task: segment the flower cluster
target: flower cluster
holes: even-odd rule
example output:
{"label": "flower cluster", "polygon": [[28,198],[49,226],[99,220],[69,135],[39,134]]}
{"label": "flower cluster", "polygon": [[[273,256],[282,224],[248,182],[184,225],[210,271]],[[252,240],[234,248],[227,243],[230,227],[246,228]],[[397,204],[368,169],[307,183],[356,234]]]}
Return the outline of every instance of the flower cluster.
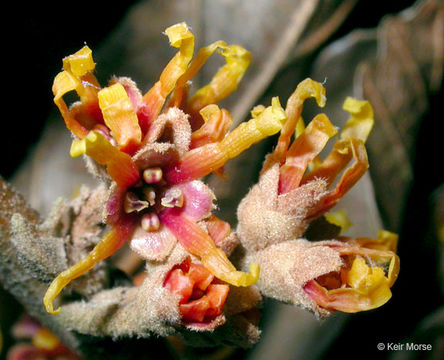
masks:
{"label": "flower cluster", "polygon": [[[104,222],[110,229],[87,257],[63,272],[52,282],[44,298],[45,310],[54,314],[53,302],[65,286],[114,253],[126,243],[139,256],[150,264],[142,281],[152,281],[153,268],[161,269],[161,282],[155,283],[173,294],[182,324],[193,329],[213,329],[225,322],[225,314],[251,311],[259,304],[255,291],[241,294],[236,289],[258,288],[263,295],[306,307],[322,315],[334,310],[353,312],[378,307],[388,300],[399,269],[393,234],[385,232],[376,240],[339,238],[313,242],[302,239],[309,224],[329,211],[368,169],[368,163],[364,144],[373,125],[373,113],[369,103],[348,98],[343,107],[351,116],[329,155],[323,161],[320,154],[329,140],[338,132],[325,114],[320,114],[305,126],[301,116],[304,101],[312,96],[322,108],[326,100],[324,86],[310,79],[301,82],[283,109],[278,98],[273,98],[270,106],[256,106],[251,113],[251,118],[230,132],[233,120],[229,112],[216,104],[235,90],[251,60],[250,54],[244,48],[219,41],[200,49],[194,57],[194,36],[184,22],[170,27],[165,32],[172,46],[178,49],[152,88],[143,95],[131,79],[113,77],[108,87],[101,87],[94,75],[95,66],[90,49],[86,46],[63,60],[63,71],[56,76],[53,87],[54,100],[74,138],[70,152],[73,157],[85,155],[90,169],[109,189],[104,208]],[[240,203],[238,210],[238,226],[234,231],[230,225],[213,214],[215,195],[201,179],[210,174],[224,175],[224,165],[257,142],[279,133],[277,147],[267,157],[257,183]],[[190,81],[215,51],[227,60],[207,85],[190,95]],[[74,90],[81,100],[68,107],[63,96]],[[245,300],[235,306],[229,300],[240,296]]]}

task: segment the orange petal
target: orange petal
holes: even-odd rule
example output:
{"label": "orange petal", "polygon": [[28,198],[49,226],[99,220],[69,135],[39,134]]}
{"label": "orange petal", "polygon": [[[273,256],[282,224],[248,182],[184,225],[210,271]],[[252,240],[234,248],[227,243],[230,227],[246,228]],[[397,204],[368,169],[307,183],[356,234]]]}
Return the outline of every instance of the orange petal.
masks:
{"label": "orange petal", "polygon": [[210,305],[209,299],[205,296],[203,296],[198,299],[185,303],[179,305],[180,312],[182,316],[182,321],[189,323],[201,323],[204,321],[206,313]]}
{"label": "orange petal", "polygon": [[175,268],[169,272],[166,277],[163,286],[171,292],[175,294],[180,295],[179,303],[181,304],[186,303],[193,293],[194,281],[188,276],[184,272],[181,268]]}
{"label": "orange petal", "polygon": [[38,331],[33,337],[32,340],[32,344],[38,348],[46,351],[51,352],[57,349],[61,344],[60,340],[50,331],[47,329],[42,327]]}
{"label": "orange petal", "polygon": [[[334,190],[325,196],[320,207],[318,207],[314,213],[310,214],[310,217],[316,217],[324,213],[333,207],[355,184],[365,173],[369,167],[367,155],[364,144],[361,140],[352,139],[348,140],[344,140],[336,144],[333,151],[339,160],[332,169],[332,171],[327,174],[327,180],[330,184],[334,178],[332,175],[338,174],[346,164],[345,160],[351,157],[356,161],[348,168],[347,168],[338,182]],[[319,176],[319,171],[315,171],[309,175],[310,177],[315,176],[316,172]],[[304,179],[304,184],[308,179]]]}
{"label": "orange petal", "polygon": [[210,306],[205,316],[215,317],[221,314],[223,306],[227,298],[229,291],[229,286],[225,284],[210,284],[207,289],[206,295],[209,301]]}
{"label": "orange petal", "polygon": [[237,286],[249,286],[253,284],[258,280],[259,274],[259,267],[255,264],[251,264],[250,273],[246,273],[236,270],[225,254],[221,249],[217,248],[212,239],[198,224],[182,215],[175,209],[165,209],[159,213],[159,217],[162,223],[170,230],[189,253],[199,257],[203,265],[216,277],[230,284]]}
{"label": "orange petal", "polygon": [[314,97],[317,103],[320,107],[324,107],[326,101],[325,92],[325,88],[319,83],[308,78],[298,84],[296,89],[287,101],[286,109],[285,110],[288,117],[288,120],[283,128],[279,137],[277,145],[273,153],[273,155],[276,161],[283,162],[293,134],[298,126],[302,110],[303,104],[308,97]]}
{"label": "orange petal", "polygon": [[286,159],[285,163],[280,169],[280,176],[279,191],[282,195],[298,187],[308,165],[323,149],[330,138],[338,132],[329,120],[325,114],[319,114],[309,124],[301,135],[297,137],[286,154]]}
{"label": "orange petal", "polygon": [[179,48],[179,52],[173,57],[164,69],[158,82],[144,95],[143,100],[147,107],[146,113],[148,120],[151,121],[157,117],[161,110],[165,102],[166,98],[173,90],[179,78],[185,73],[192,58],[194,50],[194,36],[190,31],[185,23],[179,23],[166,29],[165,32],[169,39],[171,46]]}
{"label": "orange petal", "polygon": [[207,144],[221,141],[225,136],[229,130],[233,122],[233,120],[229,112],[224,109],[221,110],[216,104],[211,104],[200,110],[200,114],[204,120],[204,124],[197,130],[192,133],[191,140],[190,149],[196,148]]}
{"label": "orange petal", "polygon": [[222,244],[226,237],[231,234],[231,227],[229,223],[220,219],[214,215],[212,215],[207,219],[205,221],[208,233],[214,241],[216,245]]}

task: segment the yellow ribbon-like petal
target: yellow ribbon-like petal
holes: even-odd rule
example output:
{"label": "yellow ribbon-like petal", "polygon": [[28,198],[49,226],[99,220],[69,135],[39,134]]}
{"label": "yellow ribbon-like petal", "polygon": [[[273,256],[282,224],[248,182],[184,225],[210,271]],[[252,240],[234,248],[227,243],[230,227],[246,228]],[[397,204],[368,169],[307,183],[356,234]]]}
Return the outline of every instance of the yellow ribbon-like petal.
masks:
{"label": "yellow ribbon-like petal", "polygon": [[227,157],[231,159],[237,156],[254,144],[262,140],[279,132],[287,119],[286,113],[282,108],[280,103],[278,97],[273,97],[271,106],[268,107],[255,118],[241,124],[224,138],[219,144],[221,150]]}
{"label": "yellow ribbon-like petal", "polygon": [[70,73],[79,78],[92,71],[95,69],[95,64],[93,60],[92,53],[91,49],[87,46],[84,47],[72,55],[68,56],[63,59],[63,68]]}
{"label": "yellow ribbon-like petal", "polygon": [[70,153],[73,158],[84,154],[89,156],[98,163],[105,166],[109,175],[119,186],[128,187],[135,184],[140,178],[139,170],[129,155],[121,151],[110,143],[103,135],[96,131],[90,131],[88,135],[83,139],[79,140],[74,140],[71,147]]}
{"label": "yellow ribbon-like petal", "polygon": [[282,108],[277,97],[272,99],[272,105],[268,107],[254,118],[241,124],[218,143],[211,143],[194,149],[185,154],[179,162],[165,171],[164,175],[166,180],[171,184],[181,183],[203,177],[220,168],[229,160],[237,156],[254,144],[269,136],[276,134],[281,129],[287,118],[285,111]]}
{"label": "yellow ribbon-like petal", "polygon": [[363,101],[359,100],[349,97],[347,97],[343,105],[343,109],[351,114],[351,115],[346,124],[341,132],[340,137],[341,140],[348,139],[358,139],[365,143],[373,127],[374,123],[374,114],[373,109],[371,105],[368,101]]}
{"label": "yellow ribbon-like petal", "polygon": [[125,242],[132,233],[132,226],[124,225],[119,224],[112,228],[107,234],[94,248],[88,255],[88,256],[60,274],[53,280],[46,292],[43,301],[46,311],[51,314],[56,314],[60,312],[60,308],[54,310],[53,306],[53,302],[65,287],[73,280],[85,274],[101,261],[109,257],[117,251]]}
{"label": "yellow ribbon-like petal", "polygon": [[52,89],[54,96],[54,101],[65,121],[67,127],[76,137],[83,138],[88,134],[88,130],[73,117],[62,97],[69,92],[76,91],[80,98],[83,105],[93,107],[97,100],[97,93],[100,87],[96,79],[92,73],[95,67],[95,64],[92,57],[92,52],[89,47],[85,46],[74,54],[63,59],[63,67],[64,71],[61,72],[55,77]]}
{"label": "yellow ribbon-like petal", "polygon": [[156,118],[160,112],[165,102],[166,98],[173,90],[179,78],[187,71],[188,65],[193,56],[194,50],[194,36],[185,23],[180,23],[170,27],[165,30],[165,33],[168,37],[172,47],[179,48],[179,52],[173,57],[164,69],[160,76],[159,81],[144,95],[143,100],[147,107],[147,111],[146,115],[151,119]]}
{"label": "yellow ribbon-like petal", "polygon": [[68,72],[64,71],[58,74],[55,78],[53,84],[52,90],[54,94],[54,102],[58,108],[65,122],[67,128],[76,136],[80,138],[84,138],[88,134],[89,130],[79,123],[71,114],[63,98],[65,94],[72,91],[77,90],[80,85],[78,79]]}
{"label": "yellow ribbon-like petal", "polygon": [[142,137],[142,133],[138,122],[138,118],[136,113],[132,106],[130,99],[123,85],[119,83],[114,84],[101,90],[98,94],[99,105],[103,115],[105,123],[112,132],[121,150],[130,149],[136,149],[140,144]]}
{"label": "yellow ribbon-like petal", "polygon": [[196,114],[204,107],[210,104],[216,104],[236,90],[245,73],[251,62],[251,54],[244,48],[238,45],[225,46],[219,43],[217,47],[222,48],[221,55],[225,57],[226,64],[219,69],[210,82],[210,83],[198,90],[189,100],[187,109],[190,114]]}
{"label": "yellow ribbon-like petal", "polygon": [[63,289],[65,287],[73,280],[81,276],[90,270],[99,262],[114,253],[115,246],[120,242],[117,232],[112,230],[108,234],[93,250],[87,257],[70,268],[64,271],[55,278],[48,289],[44,297],[43,302],[48,313],[55,314],[59,313],[61,309],[59,308],[54,311],[53,302]]}
{"label": "yellow ribbon-like petal", "polygon": [[169,106],[173,106],[180,107],[182,103],[184,95],[185,90],[189,81],[199,72],[202,67],[213,54],[217,50],[221,48],[227,48],[227,44],[223,41],[218,41],[200,49],[196,55],[190,63],[188,68],[184,74],[178,79]]}

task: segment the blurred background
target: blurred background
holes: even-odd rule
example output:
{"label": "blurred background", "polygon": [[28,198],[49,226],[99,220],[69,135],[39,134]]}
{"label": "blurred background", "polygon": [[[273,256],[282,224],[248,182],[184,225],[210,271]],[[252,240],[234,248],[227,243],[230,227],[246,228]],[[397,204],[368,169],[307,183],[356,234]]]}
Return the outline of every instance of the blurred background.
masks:
{"label": "blurred background", "polygon": [[[220,39],[240,44],[253,52],[253,63],[236,95],[226,100],[226,105],[238,122],[245,120],[251,107],[278,94],[283,102],[299,82],[308,76],[325,83],[327,90],[327,113],[334,123],[340,122],[342,100],[348,95],[369,99],[375,109],[376,124],[368,144],[370,171],[364,193],[354,194],[348,201],[358,214],[353,222],[357,233],[373,237],[377,225],[399,234],[400,277],[393,288],[393,298],[381,309],[353,315],[336,314],[320,325],[310,315],[284,305],[266,302],[262,322],[264,332],[262,341],[250,350],[202,349],[172,350],[159,339],[150,341],[151,350],[163,351],[163,358],[236,359],[318,359],[369,357],[381,359],[442,359],[444,340],[443,276],[444,268],[444,190],[442,170],[442,133],[437,129],[442,120],[444,44],[444,1],[386,1],[382,7],[369,0],[319,1],[292,1],[188,0],[166,1],[147,0],[113,2],[104,1],[13,4],[4,15],[11,20],[4,31],[3,70],[6,114],[3,118],[0,174],[15,184],[35,208],[45,214],[56,196],[70,194],[74,182],[86,180],[79,165],[72,166],[65,150],[67,138],[57,130],[64,128],[52,102],[51,86],[54,76],[60,71],[63,57],[73,53],[86,44],[93,49],[99,78],[104,84],[113,74],[132,77],[144,91],[152,84],[174,51],[167,46],[167,39],[161,32],[171,24],[186,21],[191,25],[199,47]],[[220,185],[219,196],[223,217],[233,223],[236,203],[254,181],[263,156],[273,146],[270,141],[233,164],[229,174],[234,178],[245,177],[242,185],[234,187],[230,182]],[[4,340],[2,359],[13,340],[9,335],[9,328],[22,311],[19,304],[0,288],[0,323]],[[379,342],[432,344],[434,350],[426,352],[393,352],[376,350]],[[207,67],[198,82],[205,83],[220,63],[216,61]],[[63,173],[79,175],[66,182]],[[250,171],[239,171],[247,163]],[[365,197],[363,205],[355,199]]]}

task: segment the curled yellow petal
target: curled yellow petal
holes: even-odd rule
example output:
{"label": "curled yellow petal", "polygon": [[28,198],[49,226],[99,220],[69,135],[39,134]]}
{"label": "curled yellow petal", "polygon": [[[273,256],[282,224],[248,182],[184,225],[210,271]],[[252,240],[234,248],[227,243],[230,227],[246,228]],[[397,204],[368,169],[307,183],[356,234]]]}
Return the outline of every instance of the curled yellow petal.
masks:
{"label": "curled yellow petal", "polygon": [[54,101],[62,115],[65,121],[67,127],[76,137],[83,138],[88,134],[88,129],[76,120],[69,110],[62,97],[69,92],[74,91],[78,94],[83,105],[87,111],[94,117],[97,106],[97,93],[100,87],[97,80],[92,73],[95,67],[95,64],[92,57],[92,52],[89,47],[85,46],[75,53],[63,59],[63,67],[64,71],[61,72],[55,77],[52,89],[54,96]]}
{"label": "curled yellow petal", "polygon": [[[360,142],[364,144],[370,133],[374,123],[374,116],[372,107],[368,101],[363,101],[348,97],[343,104],[343,109],[351,114],[351,115],[340,134],[340,138],[333,148],[329,155],[321,162],[318,158],[315,163],[311,163],[311,172],[305,175],[302,184],[310,181],[317,177],[325,179],[328,184],[332,184],[335,179],[357,152],[349,150],[352,148],[357,149],[358,147],[354,145]],[[365,150],[359,145],[359,151],[362,155],[363,160]]]}
{"label": "curled yellow petal", "polygon": [[305,292],[320,306],[327,309],[350,313],[371,310],[383,305],[390,299],[392,294],[390,289],[396,280],[399,272],[399,258],[394,251],[386,250],[380,250],[370,247],[365,247],[368,245],[372,246],[376,243],[381,244],[385,242],[392,243],[393,239],[387,242],[387,237],[393,238],[394,234],[383,231],[378,234],[378,239],[343,239],[343,244],[328,245],[340,253],[341,257],[348,258],[340,272],[336,274],[327,274],[316,279],[309,281],[304,287]]}
{"label": "curled yellow petal", "polygon": [[[387,276],[390,286],[391,287],[397,279],[400,267],[399,257],[396,255],[396,251],[398,239],[398,235],[394,233],[384,230],[380,230],[376,239],[370,238],[364,238],[348,239],[346,243],[352,245],[350,248],[352,253],[360,255],[364,257],[371,257],[373,261],[383,264],[389,264]],[[347,251],[343,249],[341,252]]]}
{"label": "curled yellow petal", "polygon": [[182,103],[184,95],[184,91],[186,87],[188,82],[199,72],[202,67],[206,62],[214,53],[218,49],[227,47],[227,44],[223,41],[217,41],[205,47],[201,48],[193,59],[190,63],[188,68],[184,74],[178,79],[169,106],[173,106],[180,107]]}
{"label": "curled yellow petal", "polygon": [[58,108],[65,122],[67,128],[76,136],[80,138],[84,138],[88,134],[89,130],[87,129],[74,118],[71,114],[63,98],[66,93],[76,90],[79,86],[79,80],[72,75],[66,71],[61,71],[55,78],[53,84],[52,90],[54,94],[54,102]]}
{"label": "curled yellow petal", "polygon": [[63,68],[77,77],[81,77],[89,72],[94,70],[95,66],[92,55],[92,51],[88,46],[84,46],[84,47],[72,55],[68,56],[63,59]]}
{"label": "curled yellow petal", "polygon": [[142,132],[138,123],[138,118],[136,113],[132,106],[130,99],[123,85],[119,83],[116,83],[99,91],[98,96],[99,105],[103,115],[105,123],[113,133],[118,145],[121,150],[129,150],[137,148],[140,144],[142,136]]}
{"label": "curled yellow petal", "polygon": [[385,277],[384,270],[378,266],[371,267],[367,265],[364,259],[360,257],[356,257],[353,262],[350,270],[347,275],[347,283],[357,292],[363,295],[367,295],[369,300],[357,306],[357,310],[370,310],[381,306],[387,302],[391,297],[390,285],[387,278]]}
{"label": "curled yellow petal", "polygon": [[229,112],[224,109],[220,109],[216,104],[211,104],[201,109],[200,113],[205,123],[197,130],[192,133],[190,147],[191,149],[199,147],[209,143],[219,142],[223,139],[229,130],[233,122],[233,120]]}
{"label": "curled yellow petal", "polygon": [[194,53],[194,36],[185,23],[180,23],[170,27],[165,30],[165,34],[168,36],[171,46],[179,49],[178,53],[173,57],[163,70],[157,83],[144,95],[143,100],[147,107],[147,111],[146,115],[151,119],[156,118],[160,112],[165,102],[166,98],[173,90],[178,80],[186,71]]}
{"label": "curled yellow petal", "polygon": [[185,154],[179,163],[175,164],[165,171],[165,179],[171,184],[181,183],[203,177],[220,168],[229,160],[237,156],[254,144],[269,136],[276,134],[281,129],[287,118],[285,112],[282,108],[277,97],[272,99],[272,105],[268,107],[254,118],[241,124],[218,143],[211,143],[192,150]]}
{"label": "curled yellow petal", "polygon": [[135,184],[140,178],[139,170],[128,154],[122,152],[111,144],[103,135],[96,131],[90,131],[88,135],[83,139],[79,140],[74,140],[71,147],[70,153],[72,157],[76,157],[85,154],[89,156],[98,163],[105,166],[109,175],[119,186],[128,187]]}
{"label": "curled yellow petal", "polygon": [[225,153],[229,159],[236,157],[251,146],[260,141],[279,132],[287,119],[286,113],[281,107],[278,97],[273,97],[271,106],[268,107],[255,118],[241,124],[224,138],[219,144],[221,151]]}
{"label": "curled yellow petal", "polygon": [[346,124],[341,132],[340,138],[341,140],[348,139],[358,139],[365,143],[373,127],[374,123],[374,116],[373,109],[371,105],[368,101],[363,101],[359,100],[349,97],[347,97],[343,105],[343,109],[351,114],[351,115]]}
{"label": "curled yellow petal", "polygon": [[126,224],[113,227],[108,233],[94,248],[88,255],[88,256],[70,268],[64,271],[57,276],[50,285],[45,294],[43,301],[46,311],[51,314],[56,314],[60,312],[60,308],[54,310],[53,303],[56,298],[65,287],[73,280],[81,276],[93,268],[96,264],[114,254],[124,243],[130,235],[133,227]]}
{"label": "curled yellow petal", "polygon": [[273,155],[276,161],[283,162],[293,134],[298,127],[300,130],[303,125],[303,121],[301,124],[301,115],[303,104],[310,97],[314,97],[319,107],[325,107],[326,98],[325,94],[326,92],[325,88],[320,83],[308,78],[298,84],[296,89],[287,101],[286,109],[285,109],[288,119],[280,134],[277,145],[273,153]]}
{"label": "curled yellow petal", "polygon": [[[375,242],[385,241],[382,239],[379,240],[375,239],[360,238],[356,239],[348,239],[343,246],[337,248],[342,256],[359,256],[366,259],[371,259],[372,263],[384,266],[388,264],[387,279],[390,288],[394,283],[398,277],[400,266],[400,261],[398,256],[394,251],[388,250],[381,250],[373,248]],[[397,238],[397,234],[389,233],[393,236]],[[377,235],[380,236],[381,232]]]}
{"label": "curled yellow petal", "polygon": [[229,95],[236,90],[239,84],[251,62],[251,54],[244,48],[238,45],[225,46],[219,45],[220,48],[222,48],[221,55],[225,57],[226,64],[219,69],[210,82],[210,83],[198,90],[189,100],[187,110],[192,114],[196,114],[204,107],[209,104],[213,104],[217,103]]}

